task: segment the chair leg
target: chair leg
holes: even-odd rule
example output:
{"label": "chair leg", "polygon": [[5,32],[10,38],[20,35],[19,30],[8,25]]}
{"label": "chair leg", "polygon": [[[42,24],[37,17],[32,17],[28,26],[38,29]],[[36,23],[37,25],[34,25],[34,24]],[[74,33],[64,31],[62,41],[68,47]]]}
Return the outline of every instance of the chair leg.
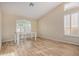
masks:
{"label": "chair leg", "polygon": [[32,32],[31,34],[31,40],[32,38]]}

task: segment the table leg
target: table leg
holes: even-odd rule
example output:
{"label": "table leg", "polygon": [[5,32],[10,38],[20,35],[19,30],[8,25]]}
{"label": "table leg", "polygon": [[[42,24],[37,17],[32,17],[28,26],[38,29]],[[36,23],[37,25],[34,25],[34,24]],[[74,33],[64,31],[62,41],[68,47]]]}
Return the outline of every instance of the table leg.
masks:
{"label": "table leg", "polygon": [[31,32],[31,38],[32,40],[32,35],[33,35]]}
{"label": "table leg", "polygon": [[19,32],[17,35],[17,40],[16,38],[17,45],[19,45],[19,41],[20,39]]}

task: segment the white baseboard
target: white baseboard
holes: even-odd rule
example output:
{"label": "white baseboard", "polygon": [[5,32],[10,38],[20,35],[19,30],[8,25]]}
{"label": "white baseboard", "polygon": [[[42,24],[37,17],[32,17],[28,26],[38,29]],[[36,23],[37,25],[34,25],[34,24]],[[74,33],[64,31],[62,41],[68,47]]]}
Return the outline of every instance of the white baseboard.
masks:
{"label": "white baseboard", "polygon": [[75,42],[66,41],[64,38],[64,40],[60,40],[60,37],[59,39],[54,37],[54,38],[45,37],[41,37],[39,38],[47,39],[60,42],[69,44],[78,45],[79,47],[79,44]]}
{"label": "white baseboard", "polygon": [[1,41],[3,42],[14,41],[13,39],[7,39],[5,40],[5,39]]}

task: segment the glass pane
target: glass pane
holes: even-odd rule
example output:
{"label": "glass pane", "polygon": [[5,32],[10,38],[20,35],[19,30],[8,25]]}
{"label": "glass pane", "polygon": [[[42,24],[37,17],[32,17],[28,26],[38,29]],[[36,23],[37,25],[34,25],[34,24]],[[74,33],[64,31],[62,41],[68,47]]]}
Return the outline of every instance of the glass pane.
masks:
{"label": "glass pane", "polygon": [[71,35],[79,36],[79,23],[78,25],[79,19],[79,14],[77,13],[75,13],[71,15]]}
{"label": "glass pane", "polygon": [[70,15],[65,15],[64,18],[64,34],[66,35],[70,35]]}
{"label": "glass pane", "polygon": [[[16,27],[16,32],[31,32],[31,22],[27,20],[17,20],[16,24],[17,22]],[[29,27],[29,25],[30,25],[30,26]]]}

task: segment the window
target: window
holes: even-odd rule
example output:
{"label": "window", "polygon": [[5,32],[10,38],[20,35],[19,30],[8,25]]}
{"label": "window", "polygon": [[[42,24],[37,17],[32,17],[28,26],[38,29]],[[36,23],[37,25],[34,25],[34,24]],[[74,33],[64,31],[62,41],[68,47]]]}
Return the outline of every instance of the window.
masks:
{"label": "window", "polygon": [[64,15],[64,27],[65,35],[70,35],[70,15],[66,15],[65,17]]}
{"label": "window", "polygon": [[75,36],[79,35],[79,23],[78,25],[79,21],[79,13],[73,13],[75,14],[71,14],[71,35],[77,35]]}
{"label": "window", "polygon": [[66,15],[64,17],[64,31],[65,35],[78,36],[79,36],[79,13],[74,13]]}
{"label": "window", "polygon": [[[76,8],[78,8],[79,7],[79,2],[69,2],[69,3],[66,3],[64,4],[64,12],[66,12],[66,15],[64,15],[64,33],[65,35],[69,35],[69,36],[79,36],[79,13],[78,13]],[[76,9],[76,10],[75,9]],[[74,10],[75,10],[75,11]],[[74,12],[73,12],[74,11]]]}
{"label": "window", "polygon": [[27,20],[17,20],[16,23],[16,32],[31,32],[31,22]]}

